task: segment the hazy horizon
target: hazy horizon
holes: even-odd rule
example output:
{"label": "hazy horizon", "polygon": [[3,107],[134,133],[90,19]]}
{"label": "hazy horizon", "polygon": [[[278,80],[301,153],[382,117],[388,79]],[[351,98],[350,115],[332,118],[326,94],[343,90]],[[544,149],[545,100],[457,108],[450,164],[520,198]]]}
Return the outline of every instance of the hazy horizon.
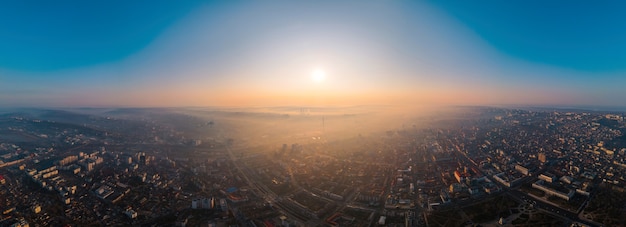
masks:
{"label": "hazy horizon", "polygon": [[626,45],[622,40],[625,35],[626,15],[620,11],[624,3],[597,5],[578,3],[559,4],[536,1],[469,3],[443,3],[402,1],[230,2],[203,1],[132,3],[120,1],[97,2],[67,1],[32,5],[20,2],[0,3],[0,18],[7,23],[0,30],[0,107],[42,107],[65,108],[94,107],[110,108],[125,107],[219,107],[334,106],[385,105],[405,107],[455,106],[462,105],[497,106],[626,107],[625,73]]}

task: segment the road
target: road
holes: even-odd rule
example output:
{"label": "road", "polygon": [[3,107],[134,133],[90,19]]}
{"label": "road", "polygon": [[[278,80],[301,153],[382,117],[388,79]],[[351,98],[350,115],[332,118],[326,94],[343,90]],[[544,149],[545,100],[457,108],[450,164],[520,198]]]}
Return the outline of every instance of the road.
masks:
{"label": "road", "polygon": [[535,208],[540,209],[553,215],[570,220],[570,221],[577,222],[590,226],[599,226],[595,223],[593,223],[586,220],[580,219],[577,213],[572,212],[553,205],[545,202],[541,200],[537,199],[522,192],[517,190],[511,190],[506,193],[510,196],[521,201],[531,201],[534,205]]}
{"label": "road", "polygon": [[[526,194],[516,189],[505,188],[504,190],[507,194],[516,199],[523,202],[527,200],[533,201],[535,203],[534,207],[545,211],[556,216],[564,218],[574,222],[578,222],[590,226],[598,226],[597,224],[580,218],[577,213],[572,212],[553,205],[540,200]],[[480,169],[473,160],[468,157],[466,153],[463,152],[457,147],[456,151],[463,157],[465,158],[467,163],[471,163],[474,168],[480,171]],[[527,182],[533,179],[532,177],[528,177],[523,180],[522,184]],[[481,172],[480,174],[487,176],[493,182],[495,182],[491,176],[485,174]],[[540,173],[534,173],[533,177],[539,174]],[[546,170],[544,169],[542,172]]]}
{"label": "road", "polygon": [[250,179],[246,170],[248,168],[241,167],[239,161],[234,154],[228,145],[225,145],[225,149],[227,150],[228,154],[240,176],[244,179],[255,195],[274,205],[273,207],[277,209],[282,213],[289,217],[302,223],[307,223],[312,220],[310,220],[298,213],[293,211],[287,207],[282,204],[282,199],[276,194],[261,183],[257,182],[254,180]]}

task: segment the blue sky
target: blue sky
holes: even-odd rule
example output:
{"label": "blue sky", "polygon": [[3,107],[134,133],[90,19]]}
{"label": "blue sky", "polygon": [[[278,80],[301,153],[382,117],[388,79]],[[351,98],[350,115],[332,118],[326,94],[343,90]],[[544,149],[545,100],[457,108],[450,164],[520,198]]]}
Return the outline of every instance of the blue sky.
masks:
{"label": "blue sky", "polygon": [[624,4],[618,1],[609,1],[598,4],[592,4],[587,1],[570,1],[566,3],[554,1],[485,1],[480,4],[468,1],[458,2],[449,2],[439,5],[450,15],[466,26],[499,51],[516,58],[534,63],[544,64],[590,72],[604,72],[621,71],[625,70],[626,50],[626,29],[626,15],[624,11]]}
{"label": "blue sky", "polygon": [[27,1],[13,1],[3,4],[0,10],[0,20],[4,21],[0,34],[2,40],[0,47],[5,54],[0,55],[0,62],[5,68],[30,72],[43,72],[94,65],[109,62],[114,62],[127,57],[141,50],[147,46],[157,37],[201,4],[197,2],[188,2],[176,3],[169,1],[43,1],[35,3]]}
{"label": "blue sky", "polygon": [[[626,60],[626,16],[623,4],[616,1],[597,4],[581,1],[547,3],[543,1],[424,2],[418,1],[149,1],[57,1],[26,2],[0,2],[0,106],[95,106],[221,106],[244,105],[348,105],[365,104],[544,105],[574,106],[578,105],[625,106]],[[310,71],[323,68],[328,77],[323,83],[314,83],[309,78]]]}

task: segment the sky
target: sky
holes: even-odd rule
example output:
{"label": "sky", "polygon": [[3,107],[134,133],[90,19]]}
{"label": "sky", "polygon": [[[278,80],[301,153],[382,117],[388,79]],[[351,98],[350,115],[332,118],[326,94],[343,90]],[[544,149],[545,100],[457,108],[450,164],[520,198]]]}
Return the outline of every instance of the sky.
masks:
{"label": "sky", "polygon": [[626,106],[626,28],[626,3],[611,1],[594,4],[587,1],[550,2],[534,1],[318,1],[61,1],[7,1],[0,4],[0,107],[166,107],[189,106],[255,106],[394,105],[491,105]]}

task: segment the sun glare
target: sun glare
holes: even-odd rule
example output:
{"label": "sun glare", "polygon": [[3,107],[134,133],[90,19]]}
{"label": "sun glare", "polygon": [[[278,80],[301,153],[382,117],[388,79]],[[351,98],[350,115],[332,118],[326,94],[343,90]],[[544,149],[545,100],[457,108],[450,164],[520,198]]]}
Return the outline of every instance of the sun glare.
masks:
{"label": "sun glare", "polygon": [[325,80],[326,76],[326,72],[324,70],[320,69],[315,69],[315,70],[311,72],[311,78],[314,82],[319,83],[323,82]]}

